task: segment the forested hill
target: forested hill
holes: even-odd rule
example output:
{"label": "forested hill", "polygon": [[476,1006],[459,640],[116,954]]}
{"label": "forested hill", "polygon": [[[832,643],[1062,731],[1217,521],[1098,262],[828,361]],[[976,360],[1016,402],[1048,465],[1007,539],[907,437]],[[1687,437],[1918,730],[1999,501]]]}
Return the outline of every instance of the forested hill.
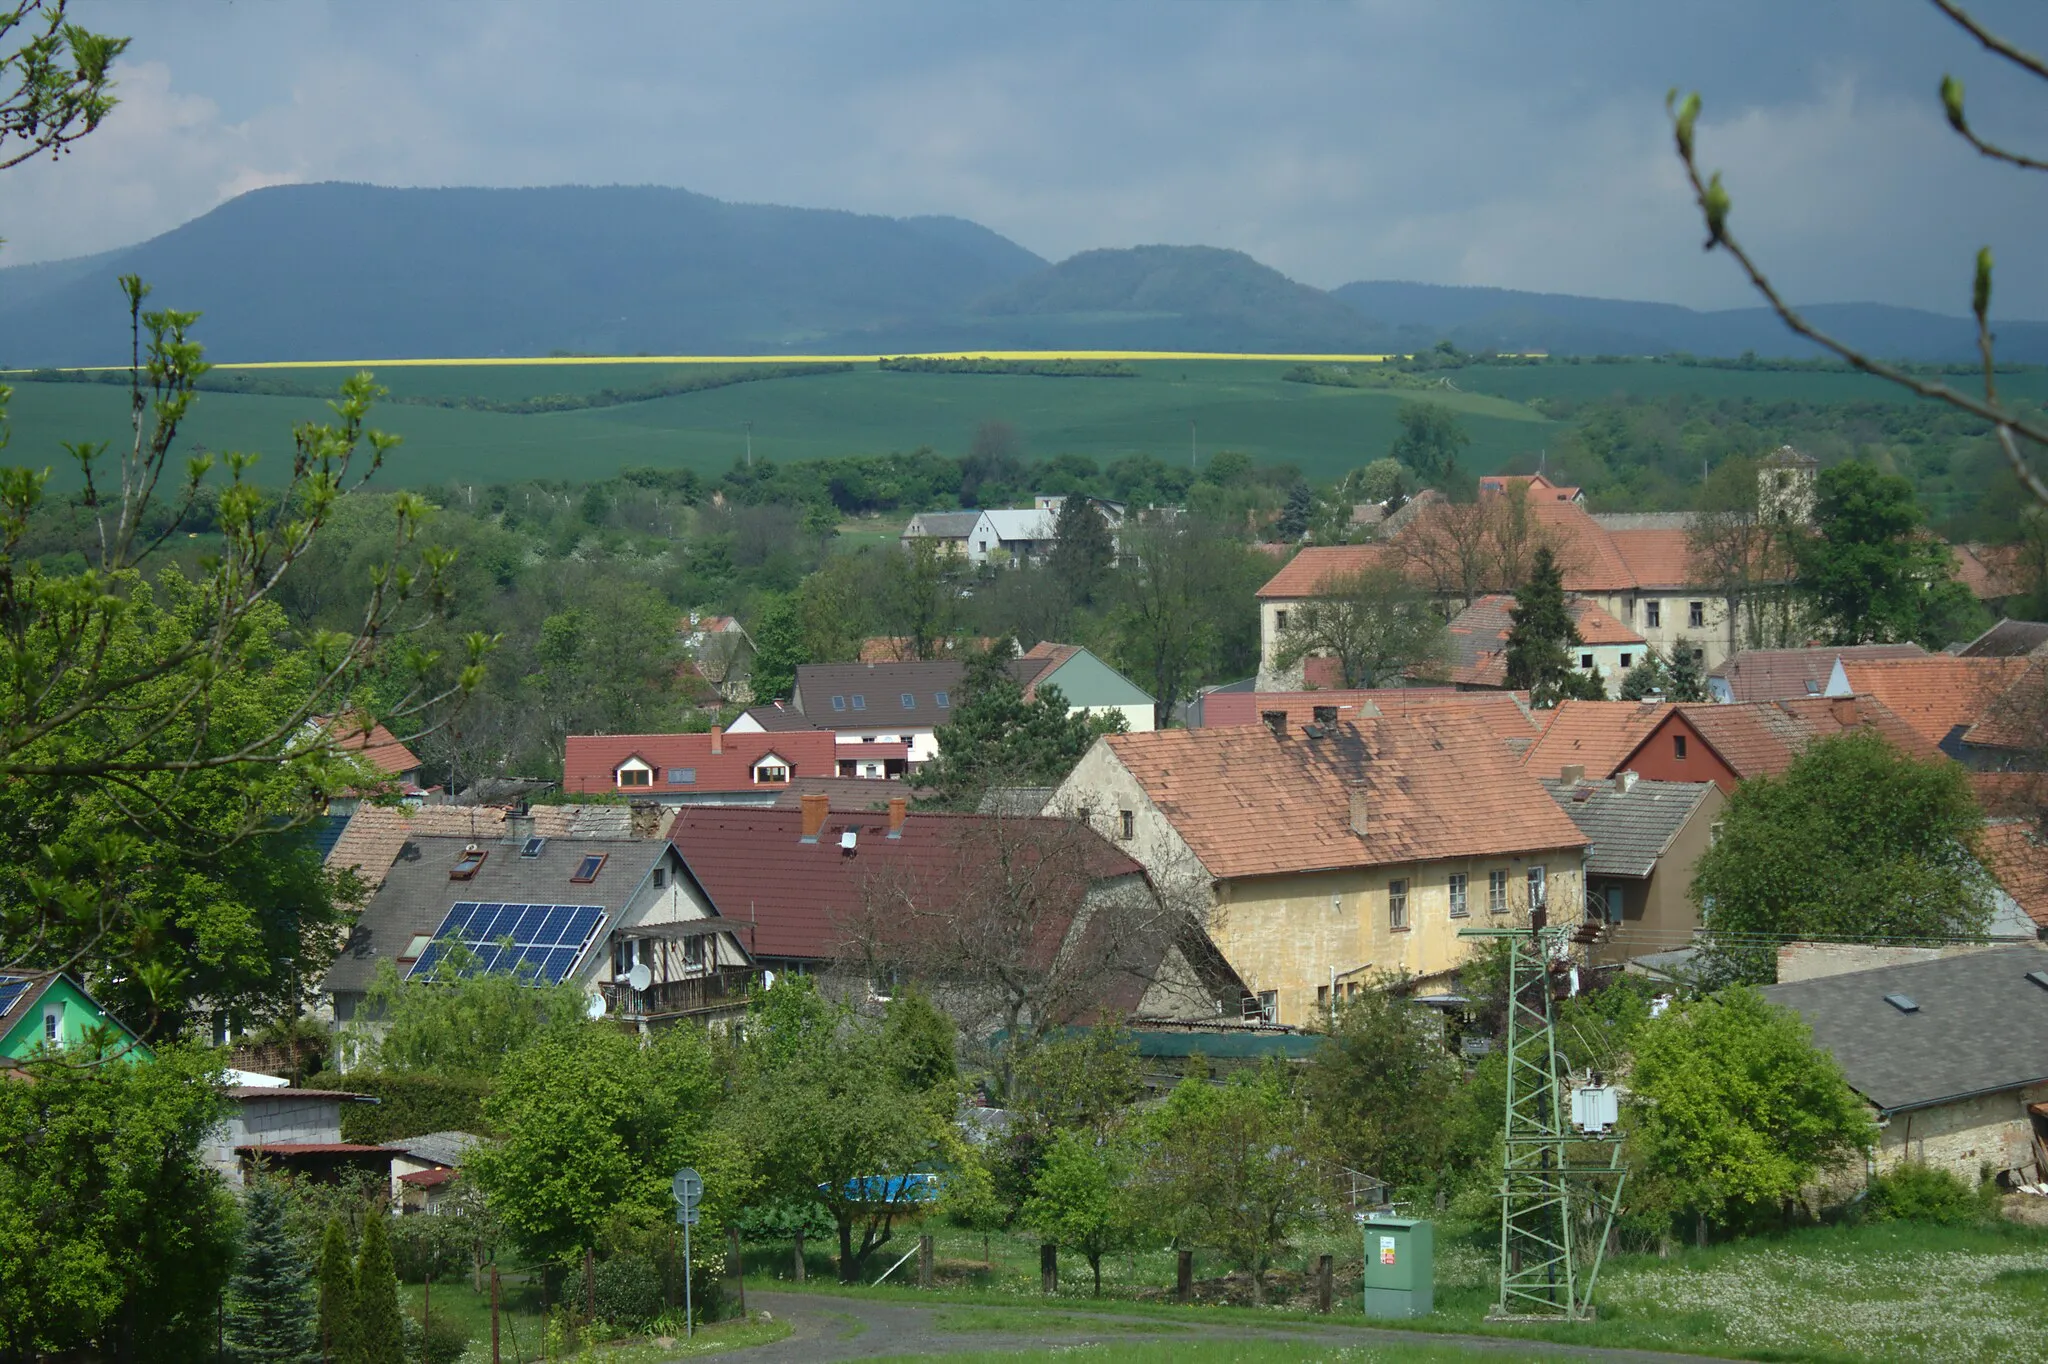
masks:
{"label": "forested hill", "polygon": [[[1419,329],[1452,339],[1466,349],[1538,350],[1556,354],[1660,355],[1679,352],[1732,358],[1747,352],[1773,357],[1818,355],[1818,349],[1794,335],[1765,307],[1703,312],[1675,305],[1476,287],[1373,281],[1342,285],[1332,293],[1366,317],[1393,328]],[[1802,309],[1816,325],[1883,358],[1966,362],[1978,358],[1974,321],[1914,309],[1871,303],[1819,304]],[[1996,325],[1999,357],[2013,362],[2048,363],[2048,322],[1998,321]]]}
{"label": "forested hill", "polygon": [[1039,257],[983,227],[954,218],[890,218],[831,211],[729,203],[671,188],[390,189],[350,183],[270,187],[243,195],[159,238],[93,259],[66,279],[55,265],[0,270],[0,365],[105,364],[125,359],[126,329],[117,276],[133,271],[156,286],[152,304],[204,310],[203,336],[215,360],[671,353],[712,354],[802,350],[827,337],[877,330],[901,332],[960,316],[971,302],[1045,266]]}

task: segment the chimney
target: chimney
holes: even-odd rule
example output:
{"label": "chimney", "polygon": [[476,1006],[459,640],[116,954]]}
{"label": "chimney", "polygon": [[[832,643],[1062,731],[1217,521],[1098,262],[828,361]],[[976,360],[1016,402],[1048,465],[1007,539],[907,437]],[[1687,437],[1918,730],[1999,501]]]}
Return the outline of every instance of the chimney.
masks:
{"label": "chimney", "polygon": [[1368,823],[1369,789],[1361,784],[1350,788],[1350,826],[1353,833],[1361,837],[1368,836]]}
{"label": "chimney", "polygon": [[1285,710],[1261,711],[1261,720],[1276,737],[1286,738],[1287,733],[1287,714]]}
{"label": "chimney", "polygon": [[829,814],[830,802],[828,795],[807,793],[800,797],[802,841],[816,843]]}
{"label": "chimney", "polygon": [[900,797],[888,800],[889,838],[901,838],[907,811],[907,799]]}
{"label": "chimney", "polygon": [[1856,700],[1853,696],[1833,698],[1830,702],[1830,709],[1835,721],[1843,728],[1854,728],[1859,722]]}
{"label": "chimney", "polygon": [[722,744],[724,732],[721,726],[713,725],[710,730],[710,754],[715,755],[722,755]]}
{"label": "chimney", "polygon": [[1626,794],[1632,790],[1638,779],[1638,774],[1632,770],[1624,770],[1615,774],[1613,781],[1613,790],[1619,794]]}
{"label": "chimney", "polygon": [[1560,781],[1567,786],[1577,786],[1584,780],[1586,768],[1581,764],[1562,765],[1560,772]]}

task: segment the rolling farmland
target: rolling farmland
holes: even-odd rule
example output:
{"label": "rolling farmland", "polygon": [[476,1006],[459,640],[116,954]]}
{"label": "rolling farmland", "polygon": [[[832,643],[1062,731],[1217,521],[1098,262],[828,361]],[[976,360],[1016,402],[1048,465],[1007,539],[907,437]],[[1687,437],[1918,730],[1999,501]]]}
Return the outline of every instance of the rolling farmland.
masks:
{"label": "rolling farmland", "polygon": [[[766,357],[780,363],[821,358],[854,358],[850,371],[774,378],[604,407],[528,415],[401,403],[384,403],[375,424],[404,438],[384,486],[431,485],[452,481],[559,479],[573,483],[641,465],[723,471],[743,451],[750,422],[755,458],[789,461],[930,447],[964,455],[984,420],[1011,422],[1031,457],[1077,452],[1105,462],[1138,452],[1178,463],[1190,457],[1190,421],[1201,458],[1229,448],[1250,454],[1257,462],[1294,462],[1311,478],[1328,478],[1384,453],[1395,432],[1400,403],[1422,396],[1455,409],[1474,440],[1463,461],[1476,472],[1543,447],[1555,425],[1527,403],[1536,398],[1689,392],[1718,396],[1853,402],[1903,398],[1894,388],[1860,375],[1691,368],[1646,362],[1472,368],[1454,374],[1455,386],[1420,392],[1285,383],[1280,377],[1298,357],[1142,358],[1142,353],[1118,353],[1139,371],[1137,378],[1042,377],[881,371],[871,357]],[[369,366],[395,396],[501,401],[654,385],[686,377],[702,364],[752,363],[746,356],[711,361],[582,358],[521,362],[386,362]],[[51,468],[56,487],[72,483],[60,441],[109,440],[119,446],[125,426],[125,389],[111,384],[23,382],[11,377],[15,388],[6,461]],[[290,428],[325,413],[322,400],[308,396],[208,392],[201,396],[183,437],[186,446],[264,453],[257,476],[280,476],[290,450]],[[211,377],[232,382],[240,375],[321,391],[337,386],[346,366],[225,367]],[[2028,395],[2048,392],[2048,375],[2012,375],[2011,388]]]}

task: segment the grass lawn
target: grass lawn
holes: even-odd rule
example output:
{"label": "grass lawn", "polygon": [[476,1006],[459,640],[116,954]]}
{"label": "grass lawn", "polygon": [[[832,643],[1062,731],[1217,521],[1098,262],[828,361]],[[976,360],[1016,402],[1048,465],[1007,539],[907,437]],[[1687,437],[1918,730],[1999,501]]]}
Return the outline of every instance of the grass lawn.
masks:
{"label": "grass lawn", "polygon": [[1511,1351],[1489,1352],[1479,1356],[1456,1346],[1413,1344],[1344,1347],[1311,1343],[1244,1341],[1119,1342],[1113,1345],[1068,1346],[1018,1353],[967,1352],[913,1357],[936,1364],[1023,1364],[1027,1361],[1089,1362],[1114,1360],[1118,1364],[1462,1364],[1475,1358],[1507,1364],[1533,1364],[1536,1360],[1552,1364],[1559,1356]]}
{"label": "grass lawn", "polygon": [[[1657,1256],[1616,1256],[1604,1267],[1598,1297],[1599,1321],[1538,1327],[1486,1323],[1494,1298],[1495,1253],[1478,1236],[1446,1224],[1439,1233],[1434,1314],[1413,1321],[1366,1321],[1355,1302],[1360,1244],[1350,1236],[1306,1243],[1274,1269],[1274,1305],[1255,1312],[1261,1326],[1328,1321],[1426,1331],[1531,1337],[1581,1345],[1652,1349],[1759,1359],[1985,1361],[2048,1359],[2048,1231],[2003,1225],[1971,1228],[1883,1224],[1815,1229]],[[1162,1250],[1105,1260],[1103,1299],[1092,1299],[1084,1261],[1062,1255],[1060,1293],[1050,1301],[1039,1294],[1036,1242],[1027,1236],[991,1236],[987,1269],[982,1268],[981,1234],[936,1228],[940,1288],[926,1293],[892,1279],[879,1287],[839,1288],[828,1254],[807,1255],[808,1287],[821,1293],[846,1292],[898,1301],[954,1304],[961,1330],[1028,1330],[1026,1303],[1070,1313],[1096,1309],[1186,1321],[1244,1322],[1254,1309],[1219,1306],[1180,1307],[1168,1302],[1174,1256]],[[1341,1309],[1330,1318],[1314,1316],[1300,1297],[1285,1300],[1324,1251],[1335,1255]],[[750,1283],[789,1289],[787,1245],[749,1250]],[[1209,1255],[1197,1254],[1198,1296],[1215,1299],[1226,1268]],[[870,1278],[915,1244],[914,1228],[874,1260]]]}
{"label": "grass lawn", "polygon": [[[694,1339],[663,1348],[643,1338],[593,1346],[597,1357],[609,1364],[655,1364],[659,1361],[719,1353],[772,1342],[791,1333],[789,1323],[733,1320],[699,1325]],[[543,1325],[538,1286],[521,1280],[500,1280],[500,1348],[503,1364],[520,1364],[541,1358]],[[465,1281],[435,1284],[431,1293],[434,1320],[460,1322],[469,1337],[464,1364],[486,1364],[490,1359],[490,1307],[488,1289],[479,1295]],[[402,1310],[417,1320],[423,1295],[420,1284],[400,1285]],[[550,1358],[563,1358],[559,1337],[550,1352]]]}

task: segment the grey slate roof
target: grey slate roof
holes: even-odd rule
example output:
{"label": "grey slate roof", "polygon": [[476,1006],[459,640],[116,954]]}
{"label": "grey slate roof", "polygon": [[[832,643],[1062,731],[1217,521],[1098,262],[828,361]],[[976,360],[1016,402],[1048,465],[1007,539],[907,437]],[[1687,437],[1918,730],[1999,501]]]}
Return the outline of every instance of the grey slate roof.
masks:
{"label": "grey slate roof", "polygon": [[387,1149],[415,1156],[441,1166],[459,1168],[463,1163],[466,1152],[486,1139],[473,1134],[451,1130],[410,1137],[386,1143]]}
{"label": "grey slate roof", "polygon": [[1613,780],[1567,785],[1556,779],[1544,779],[1544,788],[1591,842],[1586,870],[1593,875],[1645,878],[1706,797],[1712,783],[1683,783],[1637,780],[1627,792],[1618,791]]}
{"label": "grey slate roof", "polygon": [[2003,619],[1958,651],[1961,657],[2018,657],[2034,653],[2048,643],[2048,623]]}
{"label": "grey slate roof", "polygon": [[[347,943],[328,972],[326,987],[331,994],[365,991],[382,960],[396,961],[415,935],[435,933],[451,906],[460,901],[597,905],[610,912],[603,933],[616,927],[620,914],[669,845],[651,839],[549,837],[537,858],[521,857],[521,838],[476,839],[422,836],[405,842],[379,889],[358,918]],[[470,880],[450,880],[449,872],[470,842],[490,853],[482,866]],[[595,881],[582,885],[569,879],[583,857],[593,852],[608,855]]]}
{"label": "grey slate roof", "polygon": [[982,514],[979,510],[951,512],[925,512],[917,514],[906,527],[905,534],[919,533],[926,536],[945,538],[963,539],[970,534]]}
{"label": "grey slate roof", "polygon": [[[806,719],[813,727],[836,730],[878,730],[884,732],[934,728],[952,719],[951,706],[959,704],[966,664],[956,661],[936,660],[899,663],[806,664],[796,669],[796,698]],[[949,707],[939,707],[936,695],[947,692]],[[907,709],[901,702],[906,692],[914,699]],[[835,696],[845,704],[835,708]]]}
{"label": "grey slate roof", "polygon": [[764,732],[779,732],[806,731],[818,728],[811,719],[791,706],[769,703],[750,708],[744,713],[759,724]]}
{"label": "grey slate roof", "polygon": [[[1795,1009],[1812,1028],[1815,1043],[1833,1054],[1851,1086],[1883,1112],[1927,1107],[1975,1095],[2001,1092],[2048,1080],[2048,989],[2026,978],[2029,971],[2048,971],[2048,949],[2020,945],[1767,987],[1763,992],[1772,1002]],[[1919,1008],[1908,1014],[1885,1000],[1892,993],[1910,998]]]}

